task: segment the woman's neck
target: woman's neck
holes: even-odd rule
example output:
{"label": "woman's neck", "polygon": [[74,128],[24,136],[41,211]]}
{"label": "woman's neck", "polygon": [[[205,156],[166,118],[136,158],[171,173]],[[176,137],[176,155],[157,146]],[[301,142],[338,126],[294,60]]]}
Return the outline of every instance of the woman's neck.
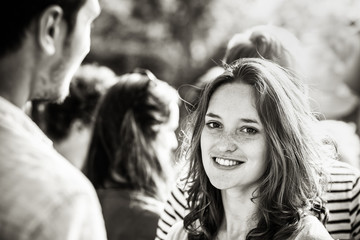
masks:
{"label": "woman's neck", "polygon": [[221,237],[218,239],[245,239],[250,230],[256,227],[258,219],[256,219],[257,205],[252,200],[252,191],[248,191],[247,193],[236,191],[231,189],[222,191],[222,199],[225,213],[224,220],[221,227],[219,231],[219,237],[221,233]]}

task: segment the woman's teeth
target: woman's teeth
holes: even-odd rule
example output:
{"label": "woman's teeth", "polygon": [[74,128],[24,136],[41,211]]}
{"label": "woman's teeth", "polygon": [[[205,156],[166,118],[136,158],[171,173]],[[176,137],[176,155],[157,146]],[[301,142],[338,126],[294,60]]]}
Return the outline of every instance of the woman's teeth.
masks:
{"label": "woman's teeth", "polygon": [[219,165],[226,166],[233,166],[241,164],[241,162],[232,160],[225,159],[219,158],[215,158],[215,162],[219,164]]}

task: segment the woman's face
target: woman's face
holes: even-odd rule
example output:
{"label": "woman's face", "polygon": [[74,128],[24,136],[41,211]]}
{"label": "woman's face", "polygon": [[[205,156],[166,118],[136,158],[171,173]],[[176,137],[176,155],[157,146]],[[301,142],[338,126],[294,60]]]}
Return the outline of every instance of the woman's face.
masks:
{"label": "woman's face", "polygon": [[266,155],[267,149],[265,133],[255,106],[255,100],[254,89],[249,85],[237,82],[220,86],[213,94],[209,103],[205,118],[204,127],[201,136],[201,147],[202,159],[205,170],[213,186],[221,190],[236,188],[245,191],[253,188],[266,169]]}

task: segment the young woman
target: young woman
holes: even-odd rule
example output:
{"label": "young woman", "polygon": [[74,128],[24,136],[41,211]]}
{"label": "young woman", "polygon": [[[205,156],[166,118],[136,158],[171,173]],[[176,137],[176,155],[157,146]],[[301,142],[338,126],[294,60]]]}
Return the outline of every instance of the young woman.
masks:
{"label": "young woman", "polygon": [[[234,35],[228,42],[225,55],[223,59],[224,63],[228,64],[240,58],[260,58],[267,59],[276,63],[285,68],[289,69],[293,72],[299,74],[304,67],[304,57],[299,40],[289,31],[283,28],[271,25],[257,25]],[[179,221],[183,220],[187,212],[188,207],[186,202],[187,196],[187,191],[183,181],[181,179],[172,189],[171,193],[167,199],[164,209],[161,214],[160,220],[158,224],[157,236],[156,240],[164,240],[172,225]],[[195,90],[192,97],[188,98],[190,103],[195,105],[198,103],[198,99],[202,89],[206,83],[213,80],[225,70],[221,67],[215,67],[205,75],[205,77],[200,78],[197,84],[200,90]]]}
{"label": "young woman", "polygon": [[316,131],[316,119],[311,113],[308,102],[300,83],[276,64],[261,59],[249,58],[230,63],[225,72],[207,85],[202,94],[197,108],[191,116],[189,125],[191,130],[189,141],[184,143],[184,147],[187,151],[187,158],[190,162],[188,179],[190,188],[188,202],[190,209],[183,222],[177,223],[170,232],[167,239],[323,239],[332,239],[320,221],[314,216],[318,214],[312,211],[314,202],[320,201],[328,178],[321,166],[333,152],[323,144],[321,136]]}
{"label": "young woman", "polygon": [[126,74],[119,78],[118,82],[109,89],[100,103],[85,167],[85,173],[96,188],[102,208],[109,240],[128,239],[154,239],[159,215],[172,171],[172,151],[179,146],[175,134],[179,119],[178,95],[175,89],[165,82],[157,79],[151,72],[146,71],[142,74],[138,73]]}

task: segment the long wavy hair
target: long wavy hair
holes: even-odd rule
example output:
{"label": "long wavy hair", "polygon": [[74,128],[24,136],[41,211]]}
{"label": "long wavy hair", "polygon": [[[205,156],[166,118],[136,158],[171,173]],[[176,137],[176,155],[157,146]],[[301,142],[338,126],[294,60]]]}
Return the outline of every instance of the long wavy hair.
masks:
{"label": "long wavy hair", "polygon": [[146,71],[146,74],[134,73],[124,75],[119,78],[117,83],[109,89],[101,101],[98,109],[92,137],[84,169],[84,173],[90,180],[96,189],[102,188],[106,188],[106,183],[109,182],[116,186],[121,186],[126,185],[126,187],[143,196],[153,198],[162,201],[164,197],[163,194],[170,173],[171,165],[171,158],[166,162],[160,160],[153,143],[156,139],[158,128],[153,127],[165,123],[169,120],[171,112],[170,104],[179,103],[178,95],[175,89],[165,82],[157,79],[150,72]]}
{"label": "long wavy hair", "polygon": [[190,207],[190,213],[184,218],[184,226],[188,233],[188,239],[214,239],[224,218],[224,210],[220,191],[211,185],[203,166],[201,152],[200,141],[209,102],[214,92],[222,85],[236,82],[240,82],[251,85],[255,89],[256,108],[265,131],[267,144],[267,164],[265,173],[260,178],[259,184],[253,194],[252,200],[258,205],[256,216],[258,220],[257,226],[248,233],[246,239],[274,239],[279,240],[287,239],[302,228],[299,223],[301,216],[309,211],[312,201],[320,198],[326,188],[327,175],[322,166],[326,159],[329,149],[324,147],[321,137],[316,134],[315,126],[318,121],[311,111],[301,83],[293,79],[295,77],[276,64],[257,58],[243,58],[227,66],[225,73],[206,85],[203,91],[197,108],[189,117],[189,128],[191,133],[187,135],[190,139],[185,139],[182,146],[185,151],[185,158],[189,161],[188,186],[190,185],[188,203]]}

